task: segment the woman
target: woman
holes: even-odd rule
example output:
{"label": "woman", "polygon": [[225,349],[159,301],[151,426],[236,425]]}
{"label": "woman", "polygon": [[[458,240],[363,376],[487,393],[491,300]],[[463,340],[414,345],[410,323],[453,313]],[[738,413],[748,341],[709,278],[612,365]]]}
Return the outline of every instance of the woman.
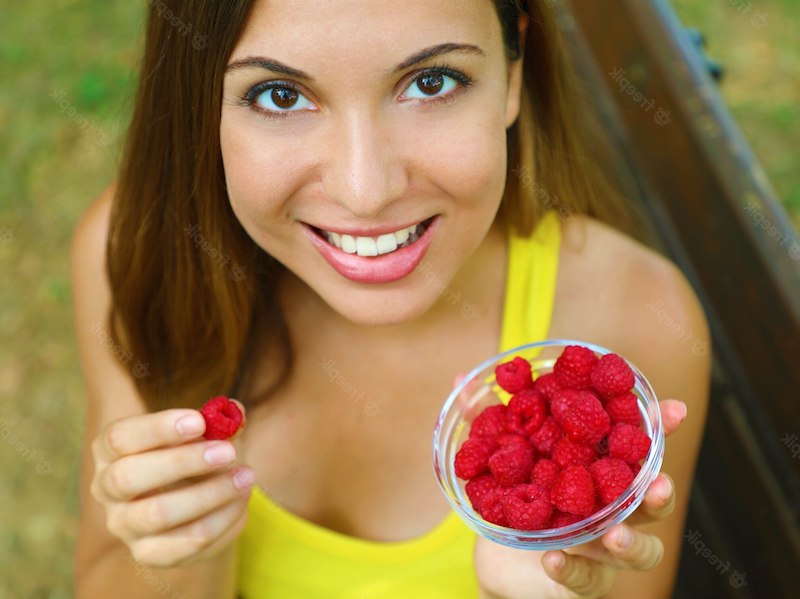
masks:
{"label": "woman", "polygon": [[[89,399],[77,565],[77,596],[143,596],[157,585],[179,597],[249,597],[661,597],[670,595],[680,550],[687,498],[705,415],[709,358],[657,319],[655,303],[698,344],[707,343],[707,326],[692,290],[674,266],[607,225],[613,202],[582,158],[580,128],[549,3],[543,1],[309,0],[197,3],[176,0],[151,4],[141,80],[118,183],[94,203],[75,230],[72,253],[77,328]],[[455,376],[502,349],[547,337],[581,339],[611,348],[634,361],[649,377],[662,401],[668,441],[663,471],[634,517],[593,543],[562,552],[517,552],[476,537],[451,514],[430,470],[431,427]],[[234,441],[205,442],[197,406],[220,392],[236,397],[247,411],[247,427]],[[113,346],[88,329],[106,322]]]}

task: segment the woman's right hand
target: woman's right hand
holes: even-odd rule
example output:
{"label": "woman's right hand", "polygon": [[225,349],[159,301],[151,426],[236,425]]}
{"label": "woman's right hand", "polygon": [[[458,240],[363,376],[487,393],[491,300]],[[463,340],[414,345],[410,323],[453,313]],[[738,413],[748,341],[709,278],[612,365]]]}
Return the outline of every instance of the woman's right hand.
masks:
{"label": "woman's right hand", "polygon": [[210,557],[222,551],[243,531],[247,516],[247,503],[255,475],[250,468],[234,466],[237,451],[232,441],[206,441],[201,436],[205,430],[205,423],[199,410],[172,409],[122,419],[108,425],[92,443],[95,471],[91,486],[91,494],[106,509],[106,520],[109,531],[127,545],[135,559],[142,564],[155,567],[180,566]]}

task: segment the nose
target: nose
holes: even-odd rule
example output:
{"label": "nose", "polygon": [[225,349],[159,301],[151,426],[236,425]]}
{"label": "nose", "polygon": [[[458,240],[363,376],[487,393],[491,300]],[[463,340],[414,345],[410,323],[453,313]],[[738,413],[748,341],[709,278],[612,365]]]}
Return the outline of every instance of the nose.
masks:
{"label": "nose", "polygon": [[332,128],[330,144],[326,144],[328,158],[322,176],[323,187],[327,197],[340,205],[357,218],[368,219],[376,217],[390,204],[405,194],[406,176],[402,162],[397,153],[398,139],[393,137],[388,124],[380,122],[379,118],[359,112],[346,115]]}

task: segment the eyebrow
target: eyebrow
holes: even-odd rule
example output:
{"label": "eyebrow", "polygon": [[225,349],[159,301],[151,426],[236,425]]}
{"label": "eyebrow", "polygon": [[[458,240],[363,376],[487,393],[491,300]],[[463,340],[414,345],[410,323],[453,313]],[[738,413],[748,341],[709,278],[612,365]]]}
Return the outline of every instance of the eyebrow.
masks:
{"label": "eyebrow", "polygon": [[[399,72],[433,57],[449,53],[459,53],[479,55],[485,57],[486,53],[481,47],[473,44],[451,43],[445,43],[426,48],[410,56],[396,66],[390,74],[395,74]],[[313,77],[301,70],[291,67],[271,58],[259,56],[251,56],[231,62],[226,68],[226,74],[236,70],[254,67],[276,72],[312,83],[316,82]]]}

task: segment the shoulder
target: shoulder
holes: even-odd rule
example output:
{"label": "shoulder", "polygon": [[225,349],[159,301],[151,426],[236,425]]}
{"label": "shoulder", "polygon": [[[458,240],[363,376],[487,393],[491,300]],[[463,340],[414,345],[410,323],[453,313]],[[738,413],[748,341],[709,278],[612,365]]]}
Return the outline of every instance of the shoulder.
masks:
{"label": "shoulder", "polygon": [[[581,319],[581,327],[591,340],[630,358],[646,373],[652,374],[654,385],[661,387],[659,396],[679,397],[680,392],[695,395],[708,378],[710,345],[708,325],[698,297],[682,272],[669,260],[627,236],[602,223],[584,216],[572,216],[562,224],[562,242],[559,278],[559,305],[563,303],[566,311]],[[676,384],[674,372],[683,372],[688,386]],[[693,381],[692,390],[688,388],[689,379]]]}
{"label": "shoulder", "polygon": [[108,233],[111,209],[115,189],[112,184],[100,194],[89,206],[79,220],[74,229],[72,238],[71,249],[72,264],[74,269],[76,260],[82,264],[86,262],[96,262],[104,254]]}

